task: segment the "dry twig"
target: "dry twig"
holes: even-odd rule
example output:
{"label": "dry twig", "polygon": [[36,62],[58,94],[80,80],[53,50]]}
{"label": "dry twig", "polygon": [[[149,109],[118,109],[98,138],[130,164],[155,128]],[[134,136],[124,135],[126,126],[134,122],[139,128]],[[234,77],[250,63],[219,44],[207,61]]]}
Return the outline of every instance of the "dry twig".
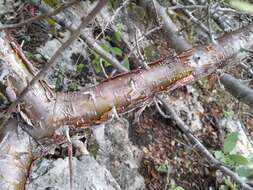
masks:
{"label": "dry twig", "polygon": [[157,95],[158,100],[162,103],[166,111],[169,113],[171,118],[175,121],[177,125],[180,129],[188,138],[194,146],[194,148],[198,151],[202,153],[210,164],[219,170],[224,174],[228,176],[234,181],[240,185],[243,189],[248,190],[253,190],[253,188],[247,184],[243,182],[241,178],[235,173],[232,170],[225,166],[212,155],[205,147],[192,133],[190,129],[178,115],[168,104],[162,97],[158,96]]}

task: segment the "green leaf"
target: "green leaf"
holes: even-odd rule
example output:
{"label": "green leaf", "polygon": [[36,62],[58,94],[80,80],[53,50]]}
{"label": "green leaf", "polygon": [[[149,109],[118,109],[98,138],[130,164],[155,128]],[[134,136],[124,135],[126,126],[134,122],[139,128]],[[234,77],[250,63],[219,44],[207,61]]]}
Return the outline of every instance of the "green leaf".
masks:
{"label": "green leaf", "polygon": [[115,33],[114,31],[114,36],[116,40],[116,41],[120,42],[121,40],[121,36],[122,36],[121,32],[117,31]]}
{"label": "green leaf", "polygon": [[101,65],[100,67],[99,61],[94,61],[92,62],[94,66],[94,68],[96,73],[100,73],[102,70]]}
{"label": "green leaf", "polygon": [[253,162],[253,153],[250,153],[247,157],[248,161],[252,164]]}
{"label": "green leaf", "polygon": [[108,44],[101,44],[101,46],[106,52],[110,52],[110,48]]}
{"label": "green leaf", "polygon": [[160,166],[156,168],[157,171],[161,173],[167,173],[168,171],[168,169],[167,164],[161,164]]}
{"label": "green leaf", "polygon": [[217,159],[222,161],[223,160],[224,160],[226,156],[225,155],[222,151],[214,151],[215,158],[217,158]]}
{"label": "green leaf", "polygon": [[82,73],[85,69],[86,66],[82,63],[78,64],[77,65],[77,71],[80,73]]}
{"label": "green leaf", "polygon": [[177,187],[173,188],[173,190],[183,190],[185,189],[180,186],[175,186]]}
{"label": "green leaf", "polygon": [[247,2],[236,0],[230,0],[229,3],[231,7],[240,11],[242,11],[248,13],[253,14],[253,4]]}
{"label": "green leaf", "polygon": [[107,62],[108,61],[103,60],[103,63],[104,67],[108,67],[111,66],[111,63]]}
{"label": "green leaf", "polygon": [[248,167],[243,166],[241,167],[240,167],[236,169],[236,173],[241,177],[247,177],[252,174],[253,174],[253,169]]}
{"label": "green leaf", "polygon": [[44,0],[44,2],[48,5],[53,8],[56,8],[59,2],[57,1],[59,0]]}
{"label": "green leaf", "polygon": [[229,158],[235,162],[236,164],[243,165],[247,165],[249,163],[247,159],[243,156],[239,154],[232,154],[228,156],[230,157]]}
{"label": "green leaf", "polygon": [[226,137],[224,143],[223,149],[224,153],[230,153],[235,147],[238,140],[238,133],[236,132],[231,132],[233,133],[229,133]]}
{"label": "green leaf", "polygon": [[122,56],[122,50],[121,49],[116,47],[112,47],[110,50],[113,55],[115,56],[119,55],[117,56]]}
{"label": "green leaf", "polygon": [[28,59],[32,59],[34,57],[33,53],[29,52],[26,52],[26,55]]}
{"label": "green leaf", "polygon": [[55,22],[56,23],[54,19],[50,18],[47,18],[47,22],[49,26],[55,26]]}
{"label": "green leaf", "polygon": [[129,60],[127,56],[126,55],[123,61],[123,66],[127,68],[129,70],[130,69]]}

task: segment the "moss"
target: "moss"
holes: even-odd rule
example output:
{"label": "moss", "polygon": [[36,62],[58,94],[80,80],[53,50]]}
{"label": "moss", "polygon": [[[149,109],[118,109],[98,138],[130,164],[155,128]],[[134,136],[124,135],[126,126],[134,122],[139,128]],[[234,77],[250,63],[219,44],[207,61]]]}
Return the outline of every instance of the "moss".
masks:
{"label": "moss", "polygon": [[152,61],[155,60],[159,59],[160,57],[159,53],[156,52],[158,52],[154,47],[150,46],[149,47],[145,47],[144,50],[144,54],[147,59]]}
{"label": "moss", "polygon": [[129,3],[127,7],[128,13],[130,18],[134,20],[144,24],[145,25],[148,23],[146,22],[150,19],[146,18],[149,16],[146,13],[146,12],[143,7],[137,6],[137,5],[133,3]]}
{"label": "moss", "polygon": [[98,144],[95,142],[89,146],[88,149],[88,150],[95,159],[96,159],[99,148]]}
{"label": "moss", "polygon": [[68,90],[71,91],[77,91],[79,86],[78,82],[77,81],[73,81],[69,83],[68,86]]}
{"label": "moss", "polygon": [[59,2],[58,0],[44,0],[45,3],[49,6],[53,8],[56,8],[58,6]]}

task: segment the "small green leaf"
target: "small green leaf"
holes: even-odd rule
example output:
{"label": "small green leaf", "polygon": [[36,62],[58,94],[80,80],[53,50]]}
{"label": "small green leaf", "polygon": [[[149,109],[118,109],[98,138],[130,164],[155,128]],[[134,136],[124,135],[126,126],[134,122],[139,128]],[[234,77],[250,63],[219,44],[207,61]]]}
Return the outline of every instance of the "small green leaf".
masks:
{"label": "small green leaf", "polygon": [[129,70],[130,69],[129,60],[127,56],[126,55],[123,61],[123,66],[127,68]]}
{"label": "small green leaf", "polygon": [[82,63],[78,64],[77,65],[77,70],[80,74],[81,73],[85,70],[85,65]]}
{"label": "small green leaf", "polygon": [[105,44],[101,44],[101,46],[106,52],[110,52],[110,48],[109,45]]}
{"label": "small green leaf", "polygon": [[161,173],[167,173],[168,171],[167,165],[165,164],[161,164],[160,166],[156,168],[157,171]]}
{"label": "small green leaf", "polygon": [[248,161],[251,163],[253,163],[253,153],[250,153],[247,157]]}
{"label": "small green leaf", "polygon": [[68,85],[68,90],[71,91],[77,91],[78,89],[78,83],[75,81],[71,81]]}
{"label": "small green leaf", "polygon": [[29,52],[26,52],[26,55],[28,59],[32,59],[34,57],[33,53]]}
{"label": "small green leaf", "polygon": [[177,187],[173,188],[173,190],[183,190],[185,189],[180,186],[175,186]]}
{"label": "small green leaf", "polygon": [[217,158],[219,160],[224,160],[226,156],[224,154],[222,151],[214,151],[215,158]]}
{"label": "small green leaf", "polygon": [[235,148],[238,138],[238,133],[236,132],[231,132],[233,133],[229,133],[226,137],[224,143],[223,149],[224,153],[229,153]]}
{"label": "small green leaf", "polygon": [[253,14],[253,4],[247,2],[236,0],[230,0],[229,3],[231,7],[240,11],[242,11],[248,13]]}
{"label": "small green leaf", "polygon": [[113,55],[116,56],[118,55],[119,56],[123,55],[122,54],[122,50],[121,49],[116,47],[112,47],[110,50]]}
{"label": "small green leaf", "polygon": [[120,42],[121,40],[121,35],[122,35],[119,31],[115,31],[117,32],[114,32],[114,36],[116,40],[116,41]]}
{"label": "small green leaf", "polygon": [[107,62],[108,61],[103,60],[103,63],[104,67],[108,67],[111,66],[111,63]]}
{"label": "small green leaf", "polygon": [[248,167],[242,166],[243,167],[239,167],[236,171],[237,174],[241,177],[247,177],[252,174],[253,174],[253,169]]}
{"label": "small green leaf", "polygon": [[243,165],[247,165],[249,163],[247,159],[243,156],[239,154],[232,154],[228,156],[230,157],[229,158],[235,162],[236,164]]}
{"label": "small green leaf", "polygon": [[99,62],[95,61],[93,61],[94,68],[96,73],[100,73],[102,70],[101,66],[100,66]]}
{"label": "small green leaf", "polygon": [[53,8],[56,8],[59,2],[57,1],[59,0],[44,0],[44,2],[48,5]]}
{"label": "small green leaf", "polygon": [[55,22],[56,23],[54,19],[50,18],[47,18],[47,22],[49,26],[55,26]]}

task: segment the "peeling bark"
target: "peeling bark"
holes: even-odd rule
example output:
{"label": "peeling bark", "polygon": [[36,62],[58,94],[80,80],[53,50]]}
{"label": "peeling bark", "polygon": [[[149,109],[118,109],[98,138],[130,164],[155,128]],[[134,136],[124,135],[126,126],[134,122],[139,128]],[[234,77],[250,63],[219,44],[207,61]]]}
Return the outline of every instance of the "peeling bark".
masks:
{"label": "peeling bark", "polygon": [[[24,101],[31,106],[34,111],[27,113],[29,117],[33,119],[39,126],[35,126],[34,133],[36,137],[41,138],[45,136],[50,136],[55,129],[63,125],[87,126],[100,123],[108,119],[108,114],[115,108],[118,112],[122,112],[127,109],[135,107],[139,103],[144,101],[151,97],[156,93],[167,90],[168,91],[192,82],[200,78],[208,75],[225,64],[227,59],[231,59],[243,49],[248,49],[252,46],[253,38],[253,24],[249,26],[226,35],[218,40],[218,43],[194,48],[170,59],[162,62],[157,62],[150,65],[151,69],[147,70],[143,69],[139,69],[131,72],[122,74],[81,92],[61,93],[56,95],[56,100],[51,100],[51,102],[45,98],[45,96],[41,91],[40,96],[34,96],[35,92],[31,91]],[[17,56],[3,37],[0,41],[1,51],[1,58],[8,67],[19,68],[24,68],[21,61],[16,61],[9,58],[10,54]],[[31,101],[34,98],[42,98],[44,95],[44,98],[40,104],[42,108],[38,111],[38,99]],[[32,88],[38,90],[42,86]],[[25,77],[20,74],[19,79]],[[19,71],[14,71],[17,73],[23,73]],[[22,87],[27,83],[23,82]],[[35,131],[39,129],[39,133]],[[43,104],[46,107],[43,109]]]}
{"label": "peeling bark", "polygon": [[32,145],[27,134],[19,130],[17,134],[17,128],[18,122],[12,119],[7,123],[5,131],[1,131],[0,156],[0,185],[1,189],[16,190],[23,190],[25,186],[27,179],[28,175],[28,171],[32,163]]}
{"label": "peeling bark", "polygon": [[[38,138],[42,138],[46,136],[51,136],[56,128],[66,124],[78,126],[88,126],[102,122],[108,118],[108,114],[115,108],[119,112],[132,108],[151,97],[155,94],[166,90],[170,91],[176,88],[192,82],[210,74],[218,68],[225,66],[226,60],[231,59],[244,49],[250,49],[253,44],[253,24],[226,35],[218,40],[218,43],[194,48],[168,60],[151,64],[149,70],[140,69],[114,77],[82,92],[62,93],[56,95],[56,99],[47,99],[46,90],[40,82],[36,83],[25,97],[23,110],[31,120],[34,126],[31,130],[33,135]],[[21,189],[24,184],[28,169],[30,166],[32,157],[31,152],[32,147],[28,137],[24,134],[21,138],[12,131],[6,132],[9,129],[16,128],[17,123],[10,119],[7,125],[1,131],[1,148],[0,162],[2,162],[0,169],[6,172],[2,179],[0,184],[4,187],[10,186],[13,189]],[[2,68],[9,68],[11,81],[16,93],[20,93],[23,89],[33,77],[32,73],[24,59],[15,51],[11,45],[11,41],[4,37],[0,37],[0,55]],[[10,170],[8,173],[4,170]],[[20,182],[14,183],[15,180]]]}

